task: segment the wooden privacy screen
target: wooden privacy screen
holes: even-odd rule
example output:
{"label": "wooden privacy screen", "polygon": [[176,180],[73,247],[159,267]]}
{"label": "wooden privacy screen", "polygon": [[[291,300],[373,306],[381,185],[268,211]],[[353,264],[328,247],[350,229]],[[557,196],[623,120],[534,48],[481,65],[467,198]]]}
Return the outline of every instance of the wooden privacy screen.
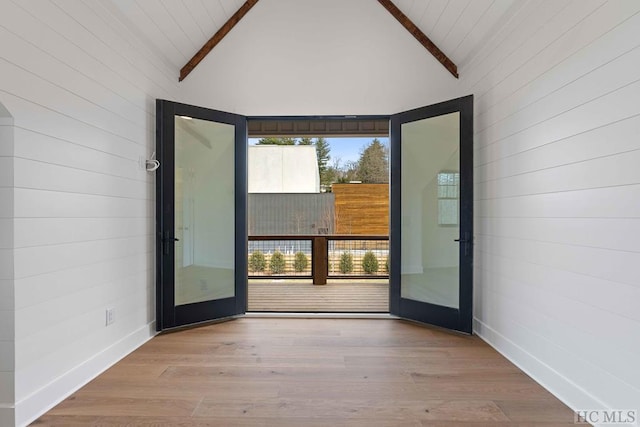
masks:
{"label": "wooden privacy screen", "polygon": [[384,235],[389,235],[389,184],[333,184],[332,189],[335,199],[335,226],[336,234]]}

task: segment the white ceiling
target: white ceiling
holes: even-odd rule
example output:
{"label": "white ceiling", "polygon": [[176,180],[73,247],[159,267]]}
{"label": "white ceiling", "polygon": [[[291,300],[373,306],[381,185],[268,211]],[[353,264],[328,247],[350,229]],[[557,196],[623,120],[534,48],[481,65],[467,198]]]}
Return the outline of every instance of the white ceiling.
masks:
{"label": "white ceiling", "polygon": [[[245,0],[108,0],[112,6],[111,10],[157,54],[163,58],[177,73],[204,44],[243,4]],[[393,0],[397,7],[405,14],[461,69],[473,58],[474,53],[503,25],[513,8],[522,3],[522,0]],[[256,7],[265,5],[259,4],[277,0],[261,0]],[[388,15],[395,25],[400,25],[394,18]],[[370,0],[377,7],[381,7],[376,0]],[[413,38],[407,31],[407,39]],[[237,26],[233,31],[239,31]],[[425,56],[429,54],[425,49]]]}
{"label": "white ceiling", "polygon": [[476,51],[504,24],[504,19],[516,2],[522,3],[522,0],[394,0],[395,5],[456,64],[459,69],[465,66]]}

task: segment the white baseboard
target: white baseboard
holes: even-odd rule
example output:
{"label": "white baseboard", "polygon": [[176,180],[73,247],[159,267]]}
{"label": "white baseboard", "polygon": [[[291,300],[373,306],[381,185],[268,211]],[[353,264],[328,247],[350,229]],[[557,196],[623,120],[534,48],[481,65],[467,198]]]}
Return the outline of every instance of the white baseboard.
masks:
{"label": "white baseboard", "polygon": [[126,336],[112,345],[38,390],[19,402],[15,406],[15,424],[6,424],[0,423],[2,426],[6,425],[25,426],[32,422],[66,398],[150,339],[156,334],[154,321],[142,327]]}
{"label": "white baseboard", "polygon": [[538,383],[574,411],[578,409],[593,408],[608,408],[605,404],[585,390],[577,385],[542,361],[532,355],[509,339],[478,319],[474,317],[474,333]]}

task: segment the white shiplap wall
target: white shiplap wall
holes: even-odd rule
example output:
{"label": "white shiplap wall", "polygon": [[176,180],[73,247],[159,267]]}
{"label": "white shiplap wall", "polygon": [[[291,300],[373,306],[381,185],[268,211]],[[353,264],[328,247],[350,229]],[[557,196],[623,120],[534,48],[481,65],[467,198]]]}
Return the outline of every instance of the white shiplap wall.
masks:
{"label": "white shiplap wall", "polygon": [[13,155],[14,148],[13,139],[13,119],[4,106],[0,102],[0,425],[13,425],[14,421],[13,405],[15,401],[14,388],[15,362],[14,339],[15,335],[14,320],[15,316],[14,307],[13,254]]}
{"label": "white shiplap wall", "polygon": [[[140,167],[139,160],[150,155],[155,144],[155,98],[178,99],[177,74],[140,42],[98,0],[72,2],[54,1],[3,1],[0,24],[0,100],[13,115],[15,142],[13,180],[15,187],[14,261],[15,291],[15,412],[17,425],[25,424],[152,335],[154,315],[154,178]],[[105,327],[105,309],[116,308],[116,323]],[[6,159],[1,158],[0,188],[4,184]],[[8,361],[0,354],[0,372]]]}
{"label": "white shiplap wall", "polygon": [[640,2],[633,0],[529,1],[461,72],[463,93],[475,93],[475,196],[476,200],[475,307],[475,329],[480,335],[573,408],[640,409],[640,310],[640,138]]}

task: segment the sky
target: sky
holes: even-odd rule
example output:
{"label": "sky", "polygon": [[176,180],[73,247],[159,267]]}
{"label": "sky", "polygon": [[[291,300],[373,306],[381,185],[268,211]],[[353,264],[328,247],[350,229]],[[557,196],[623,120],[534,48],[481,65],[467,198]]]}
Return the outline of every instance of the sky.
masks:
{"label": "sky", "polygon": [[[361,151],[375,138],[372,137],[353,137],[349,138],[326,138],[327,142],[329,142],[331,149],[330,154],[331,158],[328,164],[332,164],[339,157],[341,166],[350,161],[356,161],[359,159]],[[388,146],[389,141],[389,137],[378,137],[378,140],[383,144]],[[257,143],[259,139],[257,138],[249,138],[249,144],[253,145]]]}

